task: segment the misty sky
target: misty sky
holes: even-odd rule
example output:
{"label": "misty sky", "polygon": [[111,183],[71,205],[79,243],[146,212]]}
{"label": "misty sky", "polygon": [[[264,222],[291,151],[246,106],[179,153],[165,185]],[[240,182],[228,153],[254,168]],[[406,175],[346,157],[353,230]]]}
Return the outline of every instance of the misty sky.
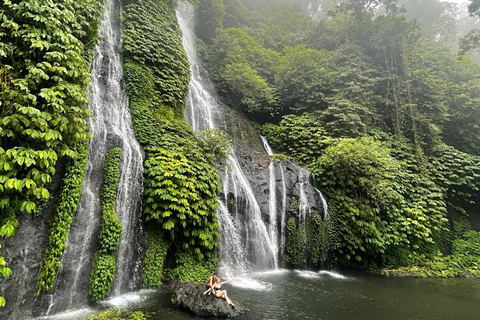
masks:
{"label": "misty sky", "polygon": [[458,4],[466,3],[470,1],[468,0],[443,0],[441,1],[448,2],[454,2]]}

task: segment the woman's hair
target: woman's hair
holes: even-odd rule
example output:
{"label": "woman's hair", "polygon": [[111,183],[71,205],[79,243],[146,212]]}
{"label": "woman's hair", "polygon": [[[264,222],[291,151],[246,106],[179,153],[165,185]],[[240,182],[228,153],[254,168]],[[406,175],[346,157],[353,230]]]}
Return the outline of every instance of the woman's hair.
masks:
{"label": "woman's hair", "polygon": [[207,287],[213,286],[219,279],[219,277],[218,276],[214,274],[213,276],[212,274],[212,276],[208,278],[206,285],[207,289],[209,288]]}

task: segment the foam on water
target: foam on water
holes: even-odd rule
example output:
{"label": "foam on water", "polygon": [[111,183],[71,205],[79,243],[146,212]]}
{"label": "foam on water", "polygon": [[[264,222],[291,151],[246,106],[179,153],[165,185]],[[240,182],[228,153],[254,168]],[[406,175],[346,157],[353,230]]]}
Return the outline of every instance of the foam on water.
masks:
{"label": "foam on water", "polygon": [[149,296],[155,293],[155,290],[149,290],[146,289],[135,292],[131,292],[114,297],[100,302],[100,304],[110,307],[121,308],[125,308],[142,302],[149,298]]}
{"label": "foam on water", "polygon": [[244,276],[246,277],[240,277],[236,278],[230,283],[229,284],[235,287],[245,289],[257,291],[264,291],[264,292],[272,290],[273,285],[271,283],[259,280],[249,277]]}
{"label": "foam on water", "polygon": [[291,270],[285,269],[272,269],[274,270],[269,270],[261,271],[253,273],[254,278],[255,277],[274,276],[283,275],[291,272]]}
{"label": "foam on water", "polygon": [[306,270],[294,270],[295,273],[300,277],[310,279],[319,279],[320,277],[320,276],[317,272]]}
{"label": "foam on water", "polygon": [[64,312],[49,316],[37,317],[36,320],[71,320],[84,319],[89,316],[96,312],[93,309],[89,308],[80,308],[82,309],[68,310]]}
{"label": "foam on water", "polygon": [[322,270],[317,273],[320,275],[327,275],[333,278],[337,279],[344,280],[348,279],[348,277],[342,275],[336,272],[324,270]]}
{"label": "foam on water", "polygon": [[322,270],[318,272],[311,271],[307,270],[294,270],[295,273],[300,277],[310,279],[320,279],[324,277],[322,276],[328,276],[335,279],[340,280],[345,280],[349,279],[349,278],[338,273],[333,271]]}

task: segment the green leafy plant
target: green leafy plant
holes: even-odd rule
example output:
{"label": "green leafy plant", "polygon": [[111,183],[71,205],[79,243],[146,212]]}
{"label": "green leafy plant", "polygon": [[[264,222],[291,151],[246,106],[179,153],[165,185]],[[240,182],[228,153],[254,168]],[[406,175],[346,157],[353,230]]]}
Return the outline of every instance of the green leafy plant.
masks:
{"label": "green leafy plant", "polygon": [[101,193],[102,211],[102,223],[100,228],[99,241],[99,250],[103,253],[112,253],[117,250],[119,245],[122,231],[121,226],[115,211],[117,190],[120,177],[120,166],[122,148],[116,147],[111,150],[107,155],[105,159],[104,170],[104,179]]}
{"label": "green leafy plant", "polygon": [[[77,187],[81,184],[85,155],[84,150],[88,136],[85,119],[88,115],[86,91],[90,76],[87,56],[95,43],[96,33],[89,32],[96,29],[97,22],[102,10],[103,1],[84,0],[78,1],[15,1],[5,0],[0,6],[0,108],[0,191],[3,195],[0,204],[1,236],[10,237],[18,226],[17,215],[22,213],[39,215],[42,205],[50,196],[48,186],[55,174],[57,161],[61,157],[66,157],[70,163],[61,198],[57,207],[41,269],[38,293],[42,290],[50,290],[57,274],[66,236],[78,201]],[[67,191],[72,193],[67,200]]]}
{"label": "green leafy plant", "polygon": [[144,263],[143,280],[143,287],[148,288],[157,288],[161,286],[162,282],[164,267],[164,262],[167,255],[169,244],[164,238],[164,233],[162,229],[157,229],[152,225],[147,226],[148,241],[149,245],[143,263]]}
{"label": "green leafy plant", "polygon": [[212,155],[217,163],[221,165],[225,165],[229,156],[231,155],[231,148],[229,140],[227,135],[224,131],[216,129],[205,129],[201,130],[197,133],[197,137],[199,141],[199,145],[203,150],[204,152]]}
{"label": "green leafy plant", "polygon": [[102,220],[98,242],[99,246],[93,264],[90,280],[90,285],[89,296],[92,301],[100,300],[106,297],[110,292],[111,285],[114,278],[116,267],[114,254],[118,248],[120,243],[122,228],[115,211],[117,190],[120,177],[120,167],[122,149],[119,146],[110,150],[105,159],[103,182],[101,193],[102,213]]}
{"label": "green leafy plant", "polygon": [[[176,257],[177,263],[187,269],[194,268],[194,264],[183,263],[184,256],[197,261],[212,255],[218,245],[218,225],[215,215],[219,190],[219,179],[215,164],[215,156],[226,157],[226,139],[222,134],[202,133],[205,139],[198,139],[184,119],[184,110],[190,76],[188,60],[182,46],[180,30],[170,1],[141,0],[126,3],[124,9],[124,64],[126,88],[136,137],[144,147],[145,154],[144,173],[144,215],[149,227],[149,247],[144,262],[144,287],[155,287],[161,284],[163,265],[167,251],[168,244],[172,243],[169,251]],[[205,148],[215,147],[215,155]]]}
{"label": "green leafy plant", "polygon": [[218,268],[218,258],[216,252],[211,252],[202,259],[201,260],[193,256],[187,252],[181,252],[176,255],[176,267],[166,271],[167,279],[175,279],[181,282],[194,282],[198,284],[204,284],[208,277],[215,273]]}
{"label": "green leafy plant", "polygon": [[61,265],[61,258],[65,249],[67,236],[74,217],[81,194],[88,156],[88,148],[85,146],[79,150],[79,156],[75,159],[71,159],[67,165],[67,170],[65,175],[60,193],[60,197],[56,205],[53,220],[50,227],[47,243],[47,247],[43,255],[36,294],[38,295],[43,291],[48,291],[52,290]]}
{"label": "green leafy plant", "polygon": [[116,265],[114,256],[110,254],[105,254],[100,252],[96,252],[94,257],[92,273],[91,272],[90,283],[89,296],[92,301],[96,301],[100,300],[104,298],[110,293],[111,287],[115,274]]}

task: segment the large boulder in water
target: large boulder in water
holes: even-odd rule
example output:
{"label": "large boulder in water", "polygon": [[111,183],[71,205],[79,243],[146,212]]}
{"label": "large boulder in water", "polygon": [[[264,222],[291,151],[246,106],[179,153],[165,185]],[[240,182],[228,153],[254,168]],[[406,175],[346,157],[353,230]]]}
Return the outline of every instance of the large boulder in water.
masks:
{"label": "large boulder in water", "polygon": [[176,305],[185,309],[193,313],[198,316],[203,316],[226,317],[224,318],[234,317],[244,314],[249,310],[239,306],[234,300],[235,307],[229,306],[224,299],[218,298],[212,295],[202,295],[205,290],[205,286],[201,285],[196,285],[193,283],[176,283],[173,287],[173,293],[172,302]]}

